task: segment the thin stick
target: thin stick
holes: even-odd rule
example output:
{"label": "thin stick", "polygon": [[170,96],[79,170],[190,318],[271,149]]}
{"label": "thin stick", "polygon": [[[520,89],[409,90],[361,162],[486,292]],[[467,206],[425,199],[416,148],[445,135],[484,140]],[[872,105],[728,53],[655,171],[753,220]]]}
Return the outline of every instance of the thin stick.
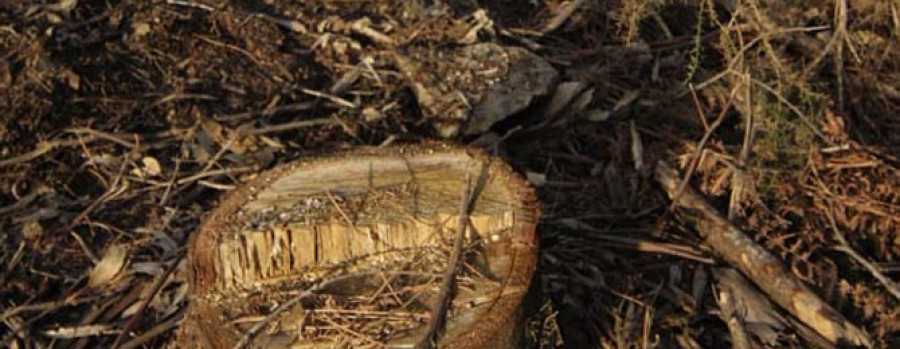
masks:
{"label": "thin stick", "polygon": [[175,159],[174,168],[171,177],[165,187],[162,198],[160,200],[159,206],[164,208],[169,199],[171,193],[177,180],[178,174],[181,164],[182,159],[180,157]]}
{"label": "thin stick", "polygon": [[186,254],[187,249],[182,249],[174,260],[172,265],[166,269],[165,273],[154,283],[150,293],[138,309],[136,313],[132,316],[122,329],[122,330],[111,346],[111,348],[121,348],[120,344],[139,320],[143,318],[143,314],[146,310],[152,301],[160,291],[165,282],[177,267]]}
{"label": "thin stick", "polygon": [[707,121],[701,105],[693,83],[689,83],[688,87],[691,93],[693,102],[696,110],[697,115],[704,128],[704,131],[709,131],[710,127]]}
{"label": "thin stick", "polygon": [[170,5],[181,6],[199,9],[209,12],[213,12],[217,9],[213,7],[208,5],[188,1],[178,0],[166,0],[166,3]]}
{"label": "thin stick", "polygon": [[835,78],[835,84],[837,88],[837,107],[840,112],[846,112],[845,97],[845,81],[844,74],[845,70],[844,57],[844,50],[845,44],[853,53],[853,48],[852,44],[847,38],[847,14],[848,8],[846,0],[835,1],[836,35],[840,38],[841,43],[837,45],[835,54],[833,56],[833,62]]}
{"label": "thin stick", "polygon": [[[196,174],[191,176],[182,178],[177,181],[177,185],[182,185],[187,183],[191,183],[205,178],[217,176],[222,175],[237,174],[251,172],[256,171],[256,168],[251,166],[245,166],[241,167],[229,168],[225,168],[218,170],[211,170],[201,173]],[[164,186],[166,184],[161,184],[160,187]]]}
{"label": "thin stick", "polygon": [[369,337],[362,333],[355,331],[347,326],[338,323],[334,320],[327,316],[324,316],[320,319],[330,324],[333,328],[350,336],[364,341],[374,345],[377,347],[386,347],[385,343],[383,343]]}
{"label": "thin stick", "polygon": [[183,317],[179,315],[175,315],[165,322],[159,324],[152,329],[136,337],[130,341],[123,344],[119,349],[129,349],[136,348],[149,341],[173,329],[179,325],[183,319]]}
{"label": "thin stick", "polygon": [[295,121],[286,123],[273,125],[252,129],[247,132],[258,135],[263,134],[280,132],[304,128],[316,126],[329,125],[337,123],[337,121],[332,117],[328,117],[322,118]]}
{"label": "thin stick", "polygon": [[114,134],[109,133],[88,128],[72,128],[67,130],[64,132],[79,135],[83,135],[87,134],[96,137],[96,139],[103,139],[108,140],[121,145],[130,149],[138,148],[137,144],[123,139]]}
{"label": "thin stick", "polygon": [[739,86],[737,86],[732,91],[726,104],[721,111],[714,122],[703,136],[697,146],[691,158],[684,178],[678,187],[670,206],[670,211],[675,209],[678,204],[679,198],[687,186],[698,164],[706,144],[712,135],[723,122],[732,104]]}
{"label": "thin stick", "polygon": [[120,186],[127,167],[131,162],[129,161],[123,161],[110,187],[102,196],[95,200],[90,204],[70,222],[66,229],[70,230],[81,223],[82,220],[89,219],[89,215],[99,206],[123,194],[128,189],[125,185]]}
{"label": "thin stick", "polygon": [[50,151],[59,146],[59,143],[52,141],[47,141],[43,142],[38,142],[36,149],[24,154],[7,159],[0,160],[0,168],[30,161],[38,158],[44,154]]}
{"label": "thin stick", "polygon": [[881,272],[877,266],[851,247],[849,243],[838,228],[836,221],[833,215],[833,203],[826,215],[833,231],[835,239],[840,244],[834,249],[845,253],[855,260],[871,273],[873,277],[879,281],[894,297],[900,300],[900,285],[887,277]]}
{"label": "thin stick", "polygon": [[314,102],[301,102],[299,103],[289,104],[280,106],[270,107],[260,111],[251,111],[239,113],[224,115],[216,118],[217,121],[231,121],[249,118],[259,116],[268,116],[283,112],[292,112],[310,110],[314,108]]}
{"label": "thin stick", "polygon": [[26,331],[31,329],[33,325],[53,311],[55,309],[45,309],[37,315],[30,319],[29,319],[17,327],[11,324],[7,324],[7,327],[11,330],[3,336],[0,340],[0,346],[10,347],[12,346],[7,343],[11,342],[17,335],[21,338],[26,338],[19,335],[20,332]]}
{"label": "thin stick", "polygon": [[359,108],[360,107],[356,104],[343,98],[327,93],[322,92],[304,88],[300,88],[301,92],[317,97],[326,99],[338,105],[353,109]]}
{"label": "thin stick", "polygon": [[267,325],[274,320],[276,316],[292,308],[301,301],[316,294],[320,290],[337,283],[354,277],[358,277],[361,275],[374,273],[376,272],[365,272],[361,274],[347,274],[336,277],[332,279],[322,280],[315,285],[303,291],[295,297],[284,303],[263,319],[257,323],[244,334],[240,341],[231,348],[236,349],[241,349],[249,345],[251,340]]}
{"label": "thin stick", "polygon": [[[729,221],[734,221],[740,204],[746,190],[746,170],[751,153],[754,133],[754,109],[753,111],[751,84],[747,84],[746,107],[744,134],[742,148],[739,154],[732,178],[732,190],[729,203],[727,217]],[[749,81],[749,72],[744,78]]]}
{"label": "thin stick", "polygon": [[[812,27],[804,27],[786,28],[782,30],[761,33],[760,35],[749,42],[734,56],[736,57],[740,57],[747,53],[753,46],[759,42],[772,36],[784,34],[800,32],[804,33],[820,31],[830,29],[830,26],[816,26]],[[720,80],[731,74],[735,74],[733,70],[738,61],[742,61],[739,59],[735,59],[729,62],[728,67],[710,78],[693,86],[695,90],[702,90],[719,80]],[[689,89],[683,88],[675,95],[676,98],[680,98],[691,92]]]}
{"label": "thin stick", "polygon": [[[325,192],[330,202],[333,206],[338,212],[347,225],[353,229],[354,233],[361,235],[363,234],[357,227],[353,221],[345,211],[341,207],[333,195],[330,190],[326,190]],[[390,249],[396,247],[382,239],[377,232],[370,230],[367,237],[375,241],[379,242]]]}
{"label": "thin stick", "polygon": [[420,340],[414,347],[416,349],[433,349],[437,340],[437,335],[443,326],[450,302],[450,296],[455,283],[455,278],[462,250],[463,242],[468,225],[469,217],[469,211],[472,199],[470,175],[467,172],[465,190],[462,196],[462,200],[460,206],[460,214],[457,227],[457,231],[451,256],[443,277],[441,292],[438,299],[438,302],[432,310],[430,322],[424,336]]}
{"label": "thin stick", "polygon": [[8,319],[20,313],[31,311],[39,311],[54,310],[58,308],[69,306],[75,306],[91,302],[95,302],[101,298],[97,296],[90,296],[81,298],[74,296],[70,296],[63,300],[23,305],[7,310],[0,316],[0,322],[4,322]]}
{"label": "thin stick", "polygon": [[[14,268],[19,264],[22,259],[24,255],[25,241],[21,241],[16,251],[12,255],[6,266],[5,271],[0,276],[0,283],[5,285],[7,280],[12,277]],[[0,322],[6,321],[6,317],[5,312]],[[5,251],[3,256],[0,260],[5,260],[6,256],[7,256]]]}

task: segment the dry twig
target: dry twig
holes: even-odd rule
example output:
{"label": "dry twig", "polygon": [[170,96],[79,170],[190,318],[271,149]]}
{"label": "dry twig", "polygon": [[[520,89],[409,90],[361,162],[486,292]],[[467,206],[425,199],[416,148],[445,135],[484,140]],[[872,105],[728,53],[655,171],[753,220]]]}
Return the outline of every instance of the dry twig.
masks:
{"label": "dry twig", "polygon": [[249,345],[253,338],[266,326],[273,321],[275,317],[297,305],[301,301],[315,295],[319,291],[325,288],[343,281],[358,277],[365,274],[374,274],[379,272],[370,271],[352,274],[344,274],[331,279],[324,279],[303,291],[293,298],[279,306],[264,318],[257,322],[254,326],[244,333],[243,337],[231,348],[236,349],[242,349]]}
{"label": "dry twig", "polygon": [[[743,141],[741,150],[738,156],[732,179],[732,190],[729,202],[727,217],[729,221],[733,221],[736,215],[742,199],[746,190],[747,178],[747,169],[754,139],[755,128],[754,117],[754,113],[752,101],[751,85],[747,83],[745,100],[746,106],[743,111],[745,120]],[[749,72],[746,78],[749,79]]]}
{"label": "dry twig", "polygon": [[[695,151],[692,155],[688,166],[686,170],[686,175],[679,185],[674,195],[673,201],[670,207],[670,210],[674,209],[677,205],[679,198],[687,186],[702,156],[703,149],[713,134],[723,122],[731,106],[736,94],[740,86],[736,86],[731,92],[728,101],[719,114],[716,119],[703,136],[696,147]],[[700,118],[704,118],[704,115],[699,115]],[[698,111],[700,110],[698,106]]]}
{"label": "dry twig", "polygon": [[833,204],[826,213],[829,223],[833,231],[835,240],[838,242],[839,246],[835,247],[834,249],[845,253],[862,265],[877,280],[897,299],[900,300],[900,285],[886,276],[879,270],[880,268],[863,256],[852,247],[839,229],[833,214]]}
{"label": "dry twig", "polygon": [[429,349],[434,348],[437,341],[438,332],[442,329],[450,303],[451,295],[454,287],[455,277],[463,247],[463,243],[469,220],[469,211],[471,208],[472,197],[470,176],[466,174],[466,183],[460,206],[460,215],[457,224],[457,233],[454,240],[454,244],[447,267],[444,273],[440,292],[437,303],[432,310],[430,320],[424,336],[420,340],[414,347],[417,349]]}
{"label": "dry twig", "polygon": [[152,301],[160,291],[165,282],[178,266],[181,261],[185,256],[187,249],[182,249],[172,263],[153,285],[150,293],[135,313],[129,320],[122,329],[122,330],[111,346],[111,348],[120,348],[119,345],[136,325],[139,320],[143,319],[143,314]]}

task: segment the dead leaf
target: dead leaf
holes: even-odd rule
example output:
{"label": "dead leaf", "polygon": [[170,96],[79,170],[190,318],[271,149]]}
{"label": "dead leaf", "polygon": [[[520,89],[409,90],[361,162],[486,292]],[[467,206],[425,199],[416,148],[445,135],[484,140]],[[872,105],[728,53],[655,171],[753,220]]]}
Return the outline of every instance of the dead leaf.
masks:
{"label": "dead leaf", "polygon": [[233,154],[242,154],[256,152],[260,147],[260,142],[258,136],[249,133],[243,132],[252,128],[252,125],[246,124],[237,129],[233,129],[210,118],[203,118],[201,121],[201,126],[203,130],[209,138],[220,146],[228,148]]}
{"label": "dead leaf", "polygon": [[129,251],[125,245],[113,245],[106,250],[101,260],[90,273],[89,284],[90,288],[100,288],[107,285],[123,272],[125,268]]}
{"label": "dead leaf", "polygon": [[121,165],[121,158],[111,154],[107,153],[99,153],[101,154],[96,154],[90,157],[85,164],[89,166],[105,166],[111,168],[115,168]]}
{"label": "dead leaf", "polygon": [[188,144],[188,148],[190,152],[192,159],[200,163],[206,163],[212,157],[211,152],[213,152],[212,143],[206,135],[202,130],[197,133],[197,137],[195,137],[195,141]]}
{"label": "dead leaf", "polygon": [[546,184],[547,180],[546,175],[544,174],[529,171],[527,172],[526,173],[526,177],[529,182],[536,187],[540,187]]}
{"label": "dead leaf", "polygon": [[557,115],[577,96],[586,86],[584,83],[575,81],[560,83],[555,90],[553,96],[542,114],[543,118],[551,118]]}
{"label": "dead leaf", "polygon": [[385,118],[385,114],[376,109],[372,107],[365,107],[361,113],[367,123],[373,123],[381,120]]}
{"label": "dead leaf", "polygon": [[70,12],[76,8],[78,4],[78,0],[62,0],[57,4],[56,5],[56,10],[60,11],[69,12]]}
{"label": "dead leaf", "polygon": [[165,271],[165,269],[161,262],[151,261],[146,262],[137,262],[132,264],[131,269],[132,273],[139,274],[143,274],[155,276],[162,275]]}
{"label": "dead leaf", "polygon": [[47,12],[45,15],[48,22],[55,24],[58,24],[63,22],[63,18],[59,14],[52,12]]}
{"label": "dead leaf", "polygon": [[22,228],[24,237],[29,240],[35,240],[40,238],[44,233],[44,229],[42,225],[39,220],[35,219],[33,220],[29,220],[25,222]]}
{"label": "dead leaf", "polygon": [[588,88],[580,93],[570,104],[567,110],[567,116],[581,115],[587,107],[593,100],[595,88]]}
{"label": "dead leaf", "polygon": [[460,24],[466,27],[464,30],[465,34],[460,38],[456,41],[461,44],[475,44],[478,40],[478,34],[483,31],[487,32],[490,35],[494,35],[494,23],[483,9],[479,9],[473,13],[468,21],[462,21]]}
{"label": "dead leaf", "polygon": [[842,117],[829,108],[826,110],[824,119],[822,122],[822,131],[833,140],[840,143],[846,142],[849,137],[846,133],[845,123]]}
{"label": "dead leaf", "polygon": [[80,77],[78,74],[67,68],[64,68],[60,70],[59,74],[73,90],[80,90],[80,81],[81,83]]}
{"label": "dead leaf", "polygon": [[525,49],[514,47],[506,47],[505,50],[510,57],[510,61],[507,75],[489,87],[474,107],[471,118],[467,124],[464,133],[470,135],[483,133],[487,131],[496,123],[528,107],[534,98],[540,96],[548,94],[556,83],[558,72],[547,61]]}
{"label": "dead leaf", "polygon": [[151,176],[159,176],[162,172],[161,166],[158,160],[152,157],[147,156],[142,158],[143,167],[141,169],[144,174]]}
{"label": "dead leaf", "polygon": [[628,91],[617,101],[612,110],[613,114],[614,113],[630,105],[641,95],[641,91],[637,89],[633,89]]}
{"label": "dead leaf", "polygon": [[584,116],[588,121],[595,122],[600,122],[605,121],[609,118],[611,114],[609,111],[598,109],[592,109],[585,112]]}
{"label": "dead leaf", "polygon": [[631,148],[634,165],[635,170],[640,172],[645,168],[643,158],[643,146],[640,134],[635,124],[634,120],[631,120],[630,125],[630,131],[632,140],[632,144]]}
{"label": "dead leaf", "polygon": [[151,32],[151,28],[150,24],[137,22],[132,24],[133,35],[136,37],[140,37],[148,34]]}

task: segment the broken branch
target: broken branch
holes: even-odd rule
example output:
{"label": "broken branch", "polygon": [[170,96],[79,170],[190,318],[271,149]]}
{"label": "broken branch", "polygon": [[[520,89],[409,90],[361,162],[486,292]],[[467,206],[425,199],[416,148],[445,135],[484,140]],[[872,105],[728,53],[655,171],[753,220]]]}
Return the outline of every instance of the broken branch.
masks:
{"label": "broken branch", "polygon": [[685,187],[680,196],[676,195],[679,185],[678,173],[661,160],[656,167],[656,178],[670,197],[677,200],[674,204],[680,211],[687,222],[695,227],[706,243],[720,257],[749,278],[775,302],[832,343],[871,346],[872,342],[868,335],[816,295],[812,290],[798,279],[783,265],[781,261],[726,219],[703,199],[701,195],[689,186]]}

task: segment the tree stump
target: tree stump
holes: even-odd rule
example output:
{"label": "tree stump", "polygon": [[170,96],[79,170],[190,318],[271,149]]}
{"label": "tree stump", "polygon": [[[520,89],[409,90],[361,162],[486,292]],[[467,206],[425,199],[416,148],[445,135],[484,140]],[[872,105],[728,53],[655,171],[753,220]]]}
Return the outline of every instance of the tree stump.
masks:
{"label": "tree stump", "polygon": [[[540,212],[532,188],[505,163],[482,152],[445,145],[429,145],[360,150],[285,164],[262,174],[227,195],[192,238],[187,257],[192,291],[188,313],[176,340],[178,347],[230,348],[235,347],[413,347],[425,337],[430,321],[445,321],[435,345],[449,348],[517,348],[523,329],[521,305],[536,265],[538,243],[535,231]],[[457,221],[468,221],[446,319],[432,319],[430,310],[443,300],[438,297],[458,230]],[[460,201],[469,198],[467,219],[460,220]]]}

